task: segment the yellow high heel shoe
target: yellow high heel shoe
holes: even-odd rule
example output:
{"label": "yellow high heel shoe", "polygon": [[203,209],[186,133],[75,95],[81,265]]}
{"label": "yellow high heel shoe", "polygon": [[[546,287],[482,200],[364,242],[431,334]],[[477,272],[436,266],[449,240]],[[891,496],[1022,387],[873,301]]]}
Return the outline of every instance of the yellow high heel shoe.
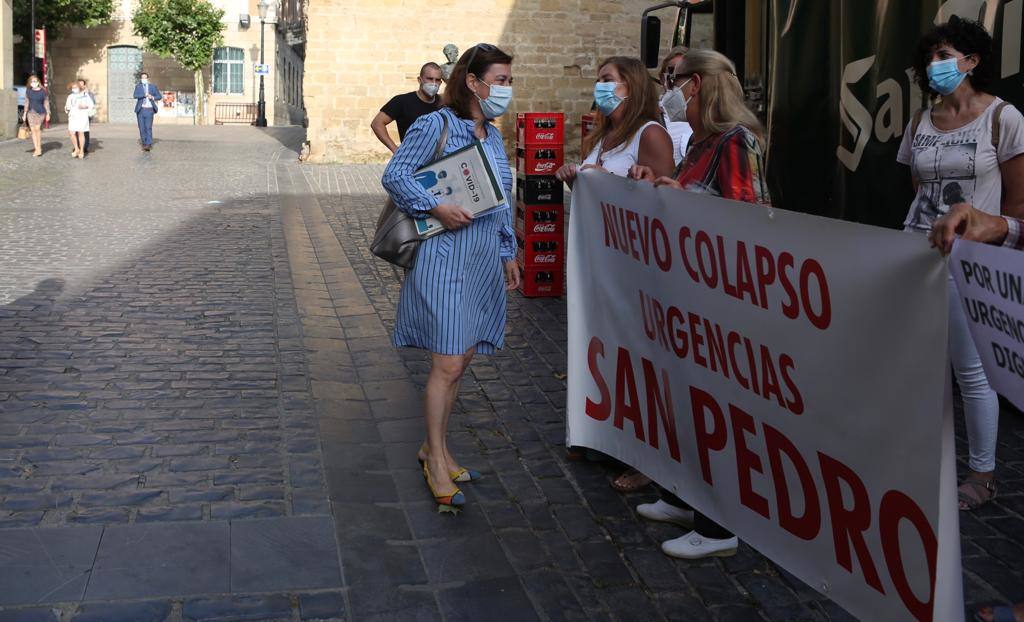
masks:
{"label": "yellow high heel shoe", "polygon": [[[450,472],[450,476],[453,482],[458,483],[465,483],[479,480],[483,477],[481,473],[471,469],[461,468]],[[429,455],[425,446],[421,446],[419,452],[425,456]],[[422,467],[425,463],[425,458],[421,458],[418,453],[417,460]]]}
{"label": "yellow high heel shoe", "polygon": [[439,495],[436,491],[432,482],[427,464],[424,461],[423,472],[426,482],[431,493],[438,505],[438,512],[445,512],[458,513],[463,505],[465,505],[465,496],[457,487],[454,493],[446,495]]}

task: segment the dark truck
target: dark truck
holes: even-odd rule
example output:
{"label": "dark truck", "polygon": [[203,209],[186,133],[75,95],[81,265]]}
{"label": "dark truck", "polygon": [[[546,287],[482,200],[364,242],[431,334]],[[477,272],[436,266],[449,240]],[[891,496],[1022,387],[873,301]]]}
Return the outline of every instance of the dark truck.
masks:
{"label": "dark truck", "polygon": [[768,130],[767,171],[774,204],[785,209],[888,227],[900,227],[913,195],[907,168],[896,163],[896,154],[909,119],[925,102],[910,69],[917,39],[931,24],[944,22],[953,14],[980,21],[994,36],[1000,78],[995,93],[1019,107],[1024,103],[1024,78],[1021,74],[1021,32],[1024,0],[707,0],[666,2],[643,11],[641,53],[648,68],[659,65],[661,42],[714,48],[734,60],[750,106],[760,115]]}

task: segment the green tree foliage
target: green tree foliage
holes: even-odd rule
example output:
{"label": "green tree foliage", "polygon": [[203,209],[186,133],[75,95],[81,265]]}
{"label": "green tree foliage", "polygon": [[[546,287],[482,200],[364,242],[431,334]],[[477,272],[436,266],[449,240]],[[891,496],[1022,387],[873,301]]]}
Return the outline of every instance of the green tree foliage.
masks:
{"label": "green tree foliage", "polygon": [[143,38],[145,50],[165,58],[173,58],[184,68],[193,72],[195,84],[197,122],[202,123],[205,118],[205,102],[203,78],[203,69],[212,62],[214,49],[222,44],[224,24],[220,21],[225,11],[215,7],[206,0],[141,0],[133,16],[133,33]]}
{"label": "green tree foliage", "polygon": [[[54,39],[59,37],[61,29],[66,26],[95,26],[110,22],[116,0],[35,0],[35,23],[37,28],[47,27],[47,38]],[[23,36],[26,41],[30,40],[32,0],[13,0],[13,12],[14,32]]]}

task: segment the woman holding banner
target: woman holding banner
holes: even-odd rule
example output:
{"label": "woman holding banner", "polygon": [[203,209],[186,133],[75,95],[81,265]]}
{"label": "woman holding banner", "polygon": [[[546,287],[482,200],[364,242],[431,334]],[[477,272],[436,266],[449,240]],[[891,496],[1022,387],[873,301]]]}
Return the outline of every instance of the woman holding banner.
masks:
{"label": "woman holding banner", "polygon": [[[930,242],[944,255],[948,255],[952,250],[954,241],[958,236],[966,240],[1003,246],[1009,248],[1024,251],[1024,220],[1005,216],[996,216],[981,211],[965,203],[961,203],[951,207],[948,213],[936,220],[929,234]],[[986,606],[975,612],[975,620],[982,622],[1024,622],[1024,600],[1011,606]]]}
{"label": "woman holding banner", "polygon": [[476,352],[488,354],[503,346],[506,317],[506,289],[517,289],[520,279],[511,209],[507,203],[496,211],[475,218],[461,206],[442,203],[415,179],[416,171],[432,160],[437,150],[446,155],[480,141],[501,182],[506,198],[510,195],[512,180],[501,134],[491,121],[506,111],[512,99],[511,56],[491,44],[478,44],[466,52],[453,68],[445,95],[445,108],[421,117],[412,125],[384,173],[382,184],[398,207],[415,218],[435,217],[449,230],[422,241],[413,266],[403,281],[397,313],[394,341],[397,346],[424,348],[432,354],[424,401],[426,440],[417,454],[428,486],[441,511],[450,511],[464,504],[465,497],[456,484],[478,479],[481,474],[462,467],[450,453],[446,441],[449,419],[462,376]]}
{"label": "woman holding banner", "polygon": [[[572,187],[579,169],[594,168],[625,177],[632,166],[640,164],[667,175],[675,166],[672,137],[662,124],[657,91],[644,65],[639,59],[617,56],[603,60],[598,70],[598,80],[594,86],[594,100],[597,106],[596,125],[583,141],[582,152],[588,154],[580,165],[566,164],[556,172],[556,178]],[[637,470],[629,468],[613,480],[612,487],[619,492],[634,492],[650,484],[651,480]],[[676,56],[682,53],[673,49]]]}
{"label": "woman holding banner", "polygon": [[[991,37],[980,24],[952,16],[948,23],[936,26],[920,39],[913,64],[918,84],[932,99],[942,96],[932,108],[916,113],[906,129],[897,160],[910,166],[916,193],[904,224],[907,231],[929,234],[936,220],[956,205],[969,205],[989,215],[1024,216],[1024,146],[1024,118],[1018,110],[987,92],[997,76]],[[951,275],[949,283],[949,353],[962,398],[970,449],[969,473],[959,488],[960,510],[973,510],[994,499],[997,492],[994,475],[999,408],[998,399],[985,374]]]}
{"label": "woman holding banner", "polygon": [[[743,93],[733,63],[722,54],[709,50],[690,50],[675,68],[671,89],[662,102],[672,121],[689,121],[693,134],[686,155],[674,177],[661,176],[649,167],[635,165],[629,176],[662,185],[757,204],[770,205],[770,197],[764,178],[764,129],[745,104]],[[663,490],[659,502],[638,505],[637,512],[647,519],[674,523],[694,529],[684,536],[662,543],[662,550],[670,556],[687,559],[734,555],[738,547],[738,539],[730,532],[699,512],[694,511],[677,497]]]}
{"label": "woman holding banner", "polygon": [[600,66],[593,96],[597,106],[596,125],[583,141],[582,152],[588,154],[580,165],[566,164],[556,172],[556,178],[572,186],[578,170],[582,168],[597,168],[613,174],[626,177],[631,166],[639,164],[652,169],[660,175],[668,175],[674,167],[672,140],[667,130],[661,124],[657,91],[644,65],[639,59],[617,56],[606,59]]}

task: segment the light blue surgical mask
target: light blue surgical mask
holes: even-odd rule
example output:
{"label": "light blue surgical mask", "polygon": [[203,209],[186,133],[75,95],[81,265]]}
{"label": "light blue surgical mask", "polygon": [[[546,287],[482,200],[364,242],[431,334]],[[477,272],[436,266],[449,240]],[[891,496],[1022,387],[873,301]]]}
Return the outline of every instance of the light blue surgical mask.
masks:
{"label": "light blue surgical mask", "polygon": [[487,119],[493,119],[498,117],[506,112],[512,100],[513,94],[512,86],[492,85],[482,81],[481,82],[489,87],[490,91],[489,96],[485,99],[476,96],[480,104],[482,112]]}
{"label": "light blue surgical mask", "polygon": [[958,64],[959,58],[950,58],[932,62],[927,68],[927,74],[929,78],[929,86],[935,91],[944,96],[953,93],[959,86],[968,74],[959,70]]}
{"label": "light blue surgical mask", "polygon": [[615,82],[597,82],[594,86],[594,99],[599,110],[605,117],[609,116],[615,111],[625,98],[620,97],[614,93],[619,84]]}

